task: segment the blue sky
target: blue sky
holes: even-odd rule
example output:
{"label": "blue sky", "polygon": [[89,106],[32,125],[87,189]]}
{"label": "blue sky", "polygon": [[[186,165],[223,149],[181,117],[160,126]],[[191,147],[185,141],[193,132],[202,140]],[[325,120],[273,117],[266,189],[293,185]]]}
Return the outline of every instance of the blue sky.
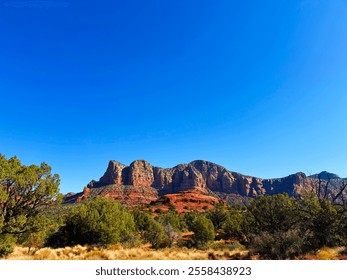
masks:
{"label": "blue sky", "polygon": [[0,152],[8,158],[16,154],[24,164],[38,164],[45,160],[60,175],[62,192],[79,191],[91,180],[102,176],[110,158],[129,165],[134,159],[145,159],[155,166],[170,167],[197,159],[209,160],[224,166],[230,170],[263,178],[281,177],[296,172],[314,173],[327,170],[346,178],[347,98],[347,2],[343,0],[322,1],[318,0],[191,1],[88,1],[67,0],[59,1],[2,1],[0,3],[0,93],[1,107],[0,130]]}

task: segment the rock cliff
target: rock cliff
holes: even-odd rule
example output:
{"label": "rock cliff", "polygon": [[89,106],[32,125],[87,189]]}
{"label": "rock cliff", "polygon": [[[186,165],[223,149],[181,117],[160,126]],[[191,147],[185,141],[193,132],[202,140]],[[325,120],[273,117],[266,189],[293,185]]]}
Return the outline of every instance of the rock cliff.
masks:
{"label": "rock cliff", "polygon": [[186,193],[196,193],[230,201],[236,200],[242,198],[250,198],[268,194],[269,195],[285,192],[294,197],[299,197],[303,190],[312,188],[312,179],[308,178],[304,173],[297,173],[283,178],[275,179],[262,179],[255,177],[243,175],[236,172],[232,172],[221,166],[207,161],[200,160],[194,161],[188,164],[180,164],[172,168],[166,168],[154,167],[145,160],[137,160],[133,162],[128,166],[115,161],[111,160],[104,175],[97,181],[92,181],[85,187],[83,192],[78,194],[70,194],[65,197],[64,202],[77,202],[87,198],[99,195],[113,198],[119,200],[128,205],[136,205],[147,204],[158,199],[158,198],[169,194]]}

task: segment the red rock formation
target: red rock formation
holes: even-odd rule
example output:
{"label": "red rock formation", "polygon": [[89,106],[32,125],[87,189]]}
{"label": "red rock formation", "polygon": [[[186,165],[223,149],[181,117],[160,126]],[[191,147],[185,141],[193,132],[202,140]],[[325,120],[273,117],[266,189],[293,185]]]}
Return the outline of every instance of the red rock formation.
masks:
{"label": "red rock formation", "polygon": [[187,212],[196,211],[202,212],[207,211],[215,207],[218,203],[226,204],[225,201],[200,192],[201,191],[195,190],[187,190],[189,191],[184,191],[177,193],[171,194],[167,194],[159,198],[156,202],[151,204],[151,211],[155,213],[159,210],[162,211],[168,211],[173,206],[178,213],[183,213]]}
{"label": "red rock formation", "polygon": [[141,160],[135,160],[129,167],[128,176],[127,180],[127,184],[135,186],[150,187],[152,186],[154,181],[153,168],[147,161]]}
{"label": "red rock formation", "polygon": [[100,192],[94,194],[99,196],[111,198],[120,201],[124,204],[128,206],[136,206],[145,205],[157,200],[158,199],[158,195],[156,190],[152,188],[148,187],[123,186],[115,185],[111,185],[111,186],[99,188]]}
{"label": "red rock formation", "polygon": [[[285,192],[292,196],[296,197],[300,196],[302,190],[312,188],[312,181],[302,173],[298,173],[287,177],[276,179],[262,179],[250,176],[246,176],[239,173],[229,171],[223,167],[210,162],[200,160],[192,162],[188,164],[181,164],[171,168],[161,168],[152,166],[146,161],[142,160],[138,160],[131,163],[128,167],[116,161],[110,161],[106,171],[99,181],[91,181],[83,193],[66,196],[64,202],[71,202],[83,200],[93,195],[99,195],[111,197],[119,200],[128,205],[133,205],[146,204],[157,199],[160,196],[191,191],[195,193],[223,198],[229,201],[241,198],[256,197],[260,195],[266,194],[270,195]],[[87,192],[89,188],[92,192]]]}
{"label": "red rock formation", "polygon": [[99,181],[101,185],[120,184],[120,185],[123,184],[123,176],[122,174],[123,170],[126,166],[118,162],[111,160],[106,171]]}
{"label": "red rock formation", "polygon": [[83,192],[81,195],[76,198],[76,202],[79,202],[88,198],[90,194],[90,189],[88,187],[84,187]]}

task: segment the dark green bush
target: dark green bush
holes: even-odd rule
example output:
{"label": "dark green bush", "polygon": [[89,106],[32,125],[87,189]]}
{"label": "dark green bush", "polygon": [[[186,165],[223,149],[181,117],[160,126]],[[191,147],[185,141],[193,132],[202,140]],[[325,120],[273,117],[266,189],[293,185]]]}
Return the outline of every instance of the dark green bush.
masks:
{"label": "dark green bush", "polygon": [[194,247],[201,248],[205,246],[208,242],[213,241],[215,237],[215,233],[214,228],[212,221],[203,216],[196,216],[191,222],[189,226],[189,230],[194,232],[194,233],[191,240]]}
{"label": "dark green bush", "polygon": [[215,229],[216,230],[217,230],[221,229],[228,218],[228,213],[226,207],[222,204],[217,204],[213,209],[207,212],[207,216],[212,222]]}
{"label": "dark green bush", "polygon": [[94,200],[89,200],[72,209],[70,214],[66,217],[65,225],[60,228],[59,231],[52,235],[46,244],[53,247],[59,247],[63,246],[81,244],[79,245],[89,244],[106,245],[119,242],[124,243],[133,238],[135,233],[135,226],[133,216],[122,206],[117,202],[104,198],[99,197]]}
{"label": "dark green bush", "polygon": [[228,214],[227,220],[223,223],[222,227],[223,231],[222,237],[225,239],[231,239],[235,238],[240,239],[242,236],[242,224],[243,216],[241,212],[234,210]]}
{"label": "dark green bush", "polygon": [[306,237],[307,243],[312,250],[320,249],[324,246],[337,246],[346,245],[346,219],[346,212],[337,205],[334,205],[327,200],[322,200],[320,201],[314,197],[303,199],[302,203],[302,207],[304,215],[301,221],[301,226],[302,232],[309,232]]}
{"label": "dark green bush", "polygon": [[177,211],[168,211],[164,213],[163,213],[157,217],[157,221],[158,221],[165,226],[166,225],[170,224],[173,229],[177,231],[181,231],[183,228],[183,222],[181,217],[178,213]]}
{"label": "dark green bush", "polygon": [[8,255],[12,253],[14,249],[14,247],[16,243],[16,239],[13,235],[9,234],[0,234],[0,257],[3,257]]}
{"label": "dark green bush", "polygon": [[135,226],[137,232],[141,233],[141,234],[147,230],[148,230],[150,224],[153,220],[153,218],[150,214],[145,212],[141,212],[139,209],[135,209],[132,213],[134,218]]}
{"label": "dark green bush", "polygon": [[252,254],[259,254],[262,258],[269,259],[292,259],[297,256],[304,252],[304,239],[297,230],[290,230],[285,232],[280,231],[278,232],[261,232],[260,234],[254,235],[251,238],[250,246]]}
{"label": "dark green bush", "polygon": [[302,219],[302,215],[303,213],[297,200],[286,193],[280,194],[269,196],[261,196],[253,200],[247,205],[247,209],[245,213],[245,220],[243,226],[243,231],[251,233],[270,232],[287,231],[296,227]]}
{"label": "dark green bush", "polygon": [[152,244],[152,248],[157,249],[167,247],[170,245],[170,241],[168,237],[162,224],[158,222],[153,220],[150,224],[147,231],[144,234],[144,239]]}

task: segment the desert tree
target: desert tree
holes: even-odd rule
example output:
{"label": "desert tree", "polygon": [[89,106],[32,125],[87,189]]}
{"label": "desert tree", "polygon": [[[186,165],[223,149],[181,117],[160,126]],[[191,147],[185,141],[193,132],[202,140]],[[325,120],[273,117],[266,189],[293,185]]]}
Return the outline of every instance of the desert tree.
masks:
{"label": "desert tree", "polygon": [[171,245],[170,242],[171,242],[164,227],[161,223],[156,221],[154,219],[150,221],[148,228],[144,233],[144,238],[146,241],[151,243],[152,247],[152,248],[157,249],[167,247]]}
{"label": "desert tree", "polygon": [[215,232],[213,224],[211,220],[202,215],[196,215],[192,220],[190,224],[189,225],[189,230],[193,232],[192,239],[191,239],[193,247],[202,248],[215,239]]}
{"label": "desert tree", "polygon": [[227,214],[229,214],[225,205],[221,204],[217,204],[213,209],[207,212],[207,216],[212,222],[215,229],[216,230],[217,230],[221,229],[227,220],[229,215]]}
{"label": "desert tree", "polygon": [[304,215],[302,226],[308,234],[309,247],[318,249],[324,246],[332,246],[347,245],[347,213],[346,194],[347,183],[344,179],[331,177],[328,172],[324,178],[319,175],[315,178],[311,178],[312,184],[312,190],[303,194],[301,200],[302,207],[301,208]]}
{"label": "desert tree", "polygon": [[247,206],[247,210],[245,213],[245,221],[244,228],[251,233],[258,233],[264,231],[272,233],[278,231],[287,231],[297,226],[301,219],[301,215],[300,206],[298,202],[294,197],[289,197],[288,193],[283,193],[270,196],[261,196],[251,200]]}
{"label": "desert tree", "polygon": [[51,247],[59,247],[77,245],[90,245],[94,244],[104,246],[115,243],[125,243],[133,238],[135,233],[135,225],[133,216],[127,209],[118,202],[107,198],[97,197],[98,198],[88,200],[71,209],[65,220],[65,225],[61,226],[58,231],[51,235],[46,244]]}
{"label": "desert tree", "polygon": [[[261,196],[254,199],[246,206],[246,210],[243,214],[244,216],[241,223],[241,231],[245,236],[245,240],[251,252],[255,254],[260,254],[263,258],[278,259],[282,259],[291,258],[300,254],[303,252],[303,245],[305,241],[301,234],[300,227],[302,223],[304,216],[301,210],[301,205],[294,197],[290,197],[287,193],[283,193],[270,196]],[[236,226],[236,233],[238,229]]]}
{"label": "desert tree", "polygon": [[40,214],[40,210],[43,206],[55,204],[60,202],[59,186],[60,180],[58,174],[51,174],[51,167],[47,164],[43,162],[40,166],[34,165],[27,166],[22,164],[19,159],[15,156],[8,160],[4,155],[0,154],[0,243],[9,243],[9,240],[15,241],[19,235],[33,232],[37,232],[41,230],[45,223],[44,216]]}

